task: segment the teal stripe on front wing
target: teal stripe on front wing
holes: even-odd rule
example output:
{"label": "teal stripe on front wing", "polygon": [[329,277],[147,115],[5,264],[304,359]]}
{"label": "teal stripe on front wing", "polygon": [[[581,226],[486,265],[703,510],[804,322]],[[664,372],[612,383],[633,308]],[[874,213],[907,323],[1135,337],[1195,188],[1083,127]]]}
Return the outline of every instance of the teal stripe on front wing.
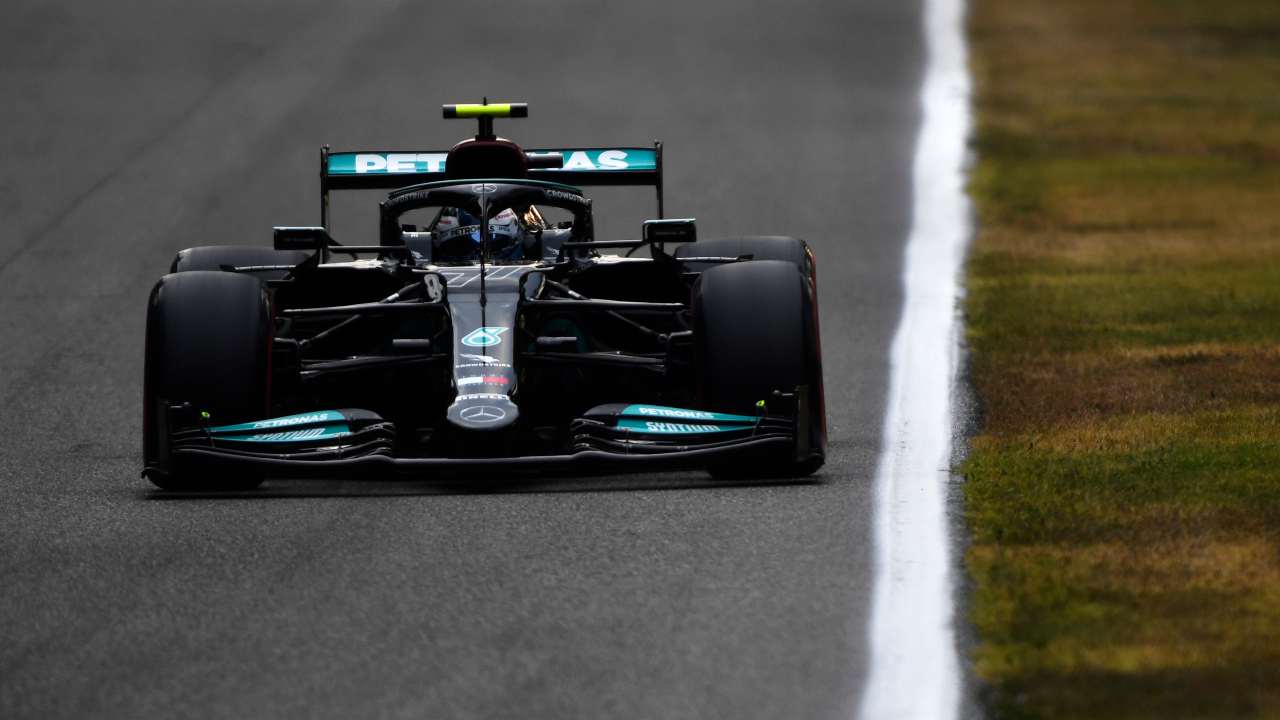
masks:
{"label": "teal stripe on front wing", "polygon": [[617,428],[653,434],[693,434],[725,432],[747,429],[739,425],[720,425],[703,422],[678,422],[655,420],[638,420],[625,418],[618,421]]}
{"label": "teal stripe on front wing", "polygon": [[238,435],[233,435],[216,438],[220,441],[260,443],[307,442],[344,437],[351,434],[348,424],[343,423],[316,427],[309,427],[287,430]]}

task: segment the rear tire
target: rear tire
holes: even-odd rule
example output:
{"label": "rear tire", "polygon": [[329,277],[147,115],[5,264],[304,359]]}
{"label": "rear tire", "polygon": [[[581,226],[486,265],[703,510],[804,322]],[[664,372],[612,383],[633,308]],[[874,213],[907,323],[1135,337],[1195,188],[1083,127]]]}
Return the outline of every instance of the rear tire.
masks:
{"label": "rear tire", "polygon": [[824,462],[826,438],[816,306],[808,278],[791,261],[761,260],[716,266],[702,273],[694,291],[693,310],[698,389],[703,406],[708,410],[753,415],[758,401],[768,401],[774,389],[789,393],[802,384],[809,389],[807,455],[798,459],[794,453],[770,462],[731,463],[710,468],[713,475],[724,477],[803,477],[815,472]]}
{"label": "rear tire", "polygon": [[169,456],[164,417],[168,404],[190,402],[195,412],[208,412],[211,424],[218,425],[261,419],[269,413],[270,355],[274,325],[266,286],[254,277],[228,272],[190,271],[166,275],[153,288],[148,305],[144,386],[144,449],[145,473],[155,485],[168,490],[199,491],[241,490],[256,487],[263,481],[263,475],[229,475],[186,463],[175,464]]}

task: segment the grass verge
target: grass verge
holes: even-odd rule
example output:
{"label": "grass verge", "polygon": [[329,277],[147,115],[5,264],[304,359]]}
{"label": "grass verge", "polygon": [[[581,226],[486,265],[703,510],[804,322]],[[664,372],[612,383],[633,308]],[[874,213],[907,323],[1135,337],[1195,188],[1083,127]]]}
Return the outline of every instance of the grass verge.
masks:
{"label": "grass verge", "polygon": [[975,93],[977,163],[970,180],[980,228],[968,263],[967,334],[984,423],[965,464],[967,517],[973,540],[966,559],[975,587],[972,615],[979,637],[975,661],[994,715],[1002,718],[1280,717],[1280,3],[1242,0],[971,0],[969,26]]}

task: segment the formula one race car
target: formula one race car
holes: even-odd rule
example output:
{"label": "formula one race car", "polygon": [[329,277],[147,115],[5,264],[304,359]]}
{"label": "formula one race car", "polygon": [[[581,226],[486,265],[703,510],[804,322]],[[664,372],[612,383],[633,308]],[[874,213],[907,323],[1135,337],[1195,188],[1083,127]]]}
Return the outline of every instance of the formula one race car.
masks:
{"label": "formula one race car", "polygon": [[[445,474],[583,473],[703,468],[720,477],[799,477],[813,473],[824,462],[826,438],[814,255],[803,241],[787,237],[747,237],[697,242],[693,219],[647,220],[640,240],[596,240],[591,205],[577,185],[655,186],[662,218],[662,146],[528,151],[493,134],[494,117],[526,117],[525,104],[487,104],[444,107],[445,118],[477,118],[480,133],[445,152],[321,152],[321,226],[275,228],[274,247],[208,246],[182,250],[151,292],[148,308],[144,400],[144,475],[163,489],[212,491],[253,488],[269,475],[434,477]],[[341,246],[327,232],[330,190],[393,189],[380,206],[379,243]],[[648,249],[647,259],[600,253]]]}

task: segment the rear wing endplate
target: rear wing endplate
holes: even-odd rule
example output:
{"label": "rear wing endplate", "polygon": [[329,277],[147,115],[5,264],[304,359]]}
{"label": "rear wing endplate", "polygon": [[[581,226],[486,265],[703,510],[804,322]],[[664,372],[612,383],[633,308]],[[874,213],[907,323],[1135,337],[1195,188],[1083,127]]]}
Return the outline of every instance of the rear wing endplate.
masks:
{"label": "rear wing endplate", "polygon": [[[663,144],[656,142],[650,147],[577,148],[526,150],[530,163],[529,178],[582,186],[651,186],[656,188],[658,217],[663,218]],[[328,227],[330,190],[369,189],[393,189],[430,181],[445,179],[446,151],[350,151],[334,152],[326,145],[321,150],[321,226]],[[555,162],[539,163],[539,158],[553,159],[558,154],[562,167],[547,167]]]}

